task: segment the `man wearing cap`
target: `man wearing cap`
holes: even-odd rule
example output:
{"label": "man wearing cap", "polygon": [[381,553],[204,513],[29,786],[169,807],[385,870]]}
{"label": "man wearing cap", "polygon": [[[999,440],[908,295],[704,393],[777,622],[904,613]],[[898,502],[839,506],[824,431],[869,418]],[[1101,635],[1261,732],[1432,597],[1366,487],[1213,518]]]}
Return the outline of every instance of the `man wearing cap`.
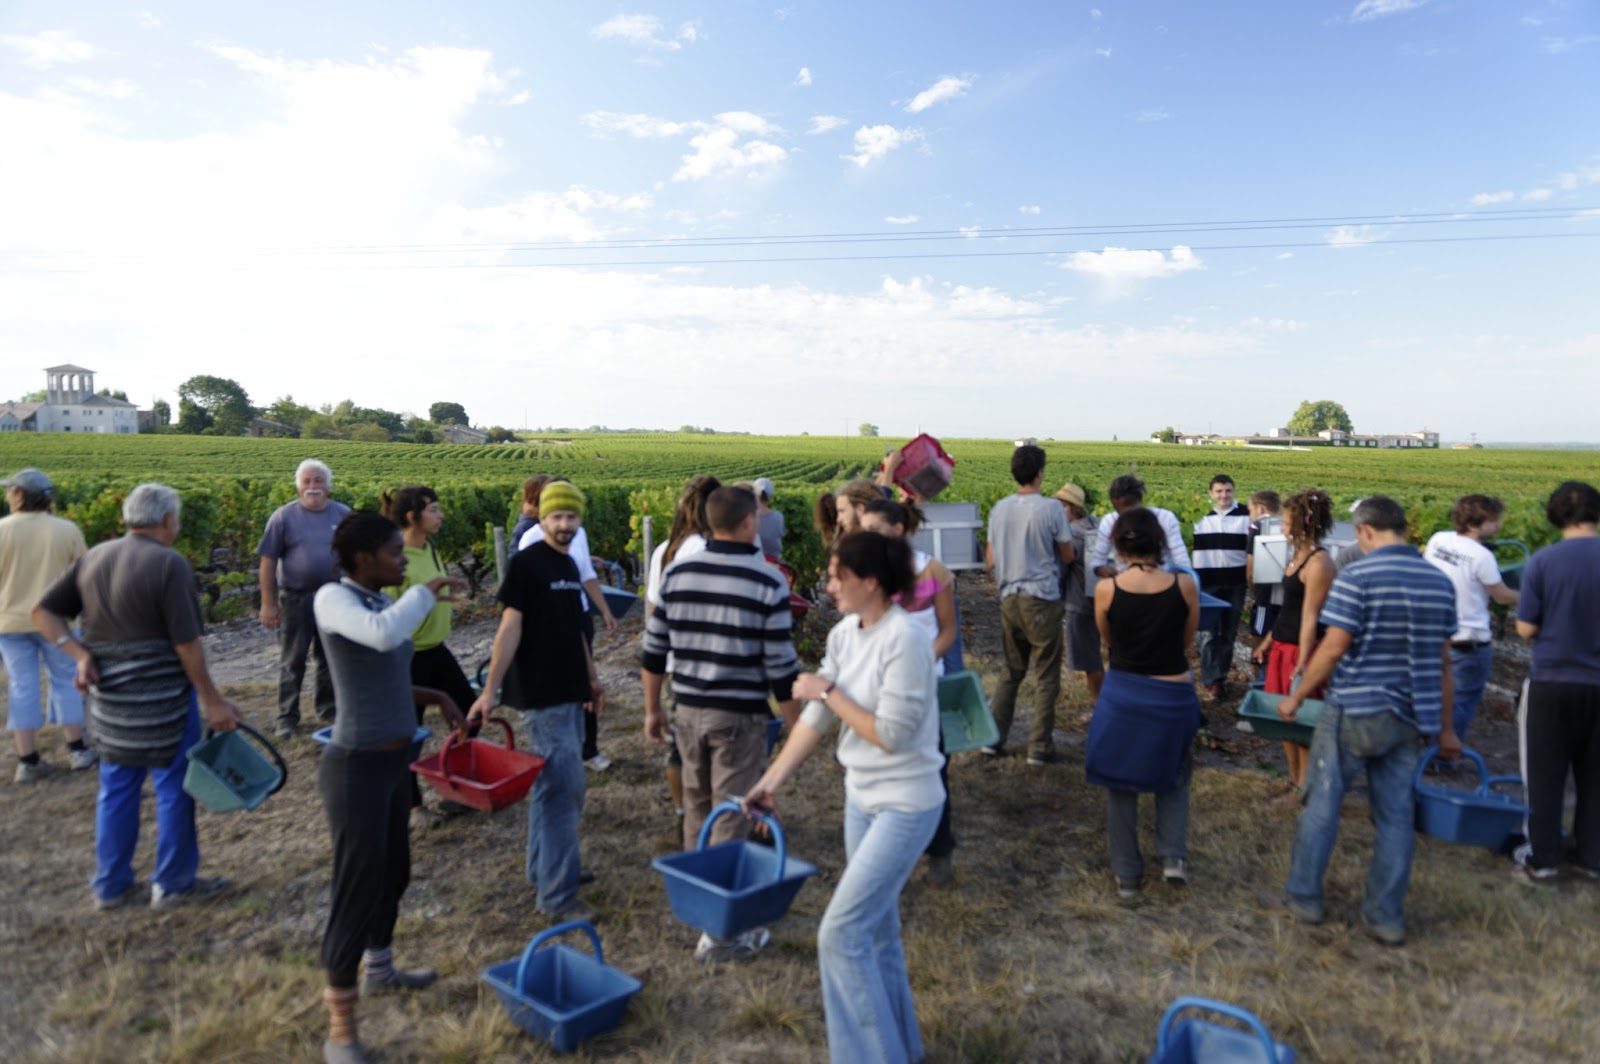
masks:
{"label": "man wearing cap", "polygon": [[4,482],[9,515],[0,520],[0,649],[8,679],[8,724],[19,760],[14,778],[17,783],[32,783],[54,768],[37,753],[35,736],[43,723],[40,694],[41,664],[49,679],[49,718],[62,726],[67,740],[69,764],[74,771],[92,768],[97,758],[83,740],[83,701],[74,684],[75,666],[71,657],[36,631],[28,616],[31,608],[58,577],[87,550],[78,526],[51,513],[53,482],[39,470],[28,467]]}
{"label": "man wearing cap", "polygon": [[[179,493],[169,486],[145,482],[129,492],[122,506],[127,535],[97,546],[73,562],[33,608],[29,617],[46,639],[63,648],[75,660],[77,687],[86,693],[93,742],[101,760],[96,815],[97,870],[91,884],[97,910],[117,909],[130,902],[136,885],[132,865],[138,842],[142,788],[147,775],[152,776],[156,797],[157,835],[150,896],[151,909],[165,909],[216,894],[228,886],[225,878],[197,876],[200,859],[192,799],[184,790],[188,750],[201,740],[201,711],[209,728],[220,732],[237,728],[238,708],[219,694],[206,665],[196,584],[187,560],[172,547],[181,529]],[[81,643],[69,627],[70,618],[83,617]]]}
{"label": "man wearing cap", "polygon": [[1088,556],[1088,537],[1096,532],[1096,523],[1088,515],[1084,487],[1068,481],[1053,496],[1065,509],[1072,537],[1073,561],[1062,565],[1060,585],[1065,617],[1065,655],[1068,670],[1083,673],[1092,703],[1098,696],[1104,676],[1104,667],[1099,634],[1094,617],[1093,598],[1086,581],[1086,564]]}
{"label": "man wearing cap", "polygon": [[770,506],[775,496],[775,485],[771,479],[762,477],[756,479],[752,485],[758,506],[757,512],[759,533],[759,543],[762,555],[767,558],[781,561],[785,522],[783,514]]}
{"label": "man wearing cap", "polygon": [[554,481],[544,485],[539,498],[540,524],[545,536],[513,556],[498,595],[503,608],[483,692],[473,704],[468,718],[479,722],[497,705],[519,709],[534,752],[546,760],[530,794],[525,875],[537,888],[537,909],[559,919],[588,919],[593,913],[578,896],[581,873],[578,828],[586,792],[582,752],[585,706],[598,715],[606,697],[583,632],[580,574],[568,551],[581,525],[586,500],[580,490],[568,481]]}
{"label": "man wearing cap", "polygon": [[257,549],[261,624],[279,630],[279,660],[277,737],[292,738],[300,719],[299,699],[309,656],[315,656],[314,703],[320,719],[327,722],[334,718],[335,706],[332,682],[313,612],[314,593],[323,585],[339,579],[332,544],[334,529],[351,511],[349,507],[330,498],[331,470],[317,458],[301,461],[295,476],[297,499],[277,509],[269,519]]}

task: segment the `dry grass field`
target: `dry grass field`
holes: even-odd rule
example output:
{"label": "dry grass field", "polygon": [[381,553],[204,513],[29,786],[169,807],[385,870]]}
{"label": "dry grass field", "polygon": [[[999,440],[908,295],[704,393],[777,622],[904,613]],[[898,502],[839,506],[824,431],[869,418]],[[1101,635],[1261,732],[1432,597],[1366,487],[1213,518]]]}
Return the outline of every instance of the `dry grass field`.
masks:
{"label": "dry grass field", "polygon": [[[1502,857],[1420,839],[1408,909],[1411,942],[1397,951],[1371,942],[1354,926],[1371,834],[1361,799],[1352,797],[1329,880],[1329,921],[1309,929],[1259,907],[1257,893],[1282,884],[1294,819],[1274,798],[1276,747],[1236,733],[1229,708],[1214,709],[1194,790],[1190,844],[1193,885],[1181,890],[1151,882],[1136,903],[1118,902],[1105,859],[1103,793],[1084,782],[1081,760],[1083,688],[1073,679],[1058,720],[1064,763],[1031,769],[1020,759],[959,755],[950,767],[959,839],[956,883],[935,891],[916,874],[903,899],[906,948],[930,1061],[1140,1061],[1154,1050],[1157,1020],[1172,998],[1193,992],[1249,1007],[1308,1061],[1592,1061],[1600,1044],[1600,887],[1568,881],[1547,894],[1512,882]],[[8,1061],[177,1062],[318,1060],[325,1028],[316,955],[327,906],[328,844],[314,785],[315,745],[300,739],[289,747],[288,787],[255,813],[199,817],[205,872],[229,874],[236,889],[213,903],[159,914],[142,907],[101,914],[90,909],[94,780],[65,772],[26,788],[0,781],[0,1058]],[[656,752],[641,737],[635,639],[616,638],[602,647],[615,698],[602,727],[602,746],[618,765],[592,776],[583,826],[585,864],[598,875],[583,896],[598,912],[608,960],[644,981],[620,1029],[579,1049],[575,1060],[800,1063],[827,1059],[813,946],[816,926],[842,866],[840,769],[818,755],[796,779],[784,807],[790,850],[820,867],[757,960],[708,968],[691,959],[696,934],[673,919],[650,859],[679,844]],[[472,1062],[546,1060],[554,1055],[513,1027],[479,979],[480,969],[514,956],[545,924],[520,873],[526,814],[521,804],[498,813],[463,816],[414,840],[414,876],[397,929],[396,961],[437,965],[443,979],[426,993],[362,1003],[362,1038],[387,1061]],[[971,666],[993,676],[993,650],[981,586],[963,581]],[[228,686],[255,723],[272,719],[270,685],[242,679]],[[212,650],[227,677],[248,673],[235,642]],[[148,876],[152,819],[148,807],[138,871]]]}

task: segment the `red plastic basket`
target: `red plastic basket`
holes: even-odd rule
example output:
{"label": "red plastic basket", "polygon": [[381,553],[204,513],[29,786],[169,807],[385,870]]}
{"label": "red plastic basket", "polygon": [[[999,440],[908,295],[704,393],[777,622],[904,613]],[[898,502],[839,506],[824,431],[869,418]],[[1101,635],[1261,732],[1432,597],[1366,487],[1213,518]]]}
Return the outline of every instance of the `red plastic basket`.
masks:
{"label": "red plastic basket", "polygon": [[923,500],[930,500],[948,487],[952,478],[955,460],[945,452],[937,439],[925,433],[919,435],[901,448],[902,459],[892,475],[895,483]]}
{"label": "red plastic basket", "polygon": [[459,733],[452,732],[439,752],[412,763],[411,770],[424,779],[443,798],[482,810],[497,810],[518,801],[528,793],[545,763],[543,757],[515,750],[511,724],[502,717],[491,717],[489,722],[499,725],[505,732],[505,745],[501,746],[482,739],[459,741]]}

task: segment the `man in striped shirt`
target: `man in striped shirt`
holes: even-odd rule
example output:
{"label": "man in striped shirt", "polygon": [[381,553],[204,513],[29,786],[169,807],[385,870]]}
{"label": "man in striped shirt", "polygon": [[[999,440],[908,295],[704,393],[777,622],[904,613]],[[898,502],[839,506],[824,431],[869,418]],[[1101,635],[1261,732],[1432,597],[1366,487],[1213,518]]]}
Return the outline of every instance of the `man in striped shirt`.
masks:
{"label": "man in striped shirt", "polygon": [[1234,480],[1226,474],[1216,474],[1209,484],[1209,494],[1213,502],[1213,511],[1194,524],[1193,559],[1201,590],[1227,602],[1228,606],[1214,629],[1200,631],[1197,638],[1204,698],[1211,702],[1220,697],[1231,667],[1236,637],[1245,599],[1247,580],[1247,552],[1249,544],[1251,519],[1249,508],[1236,502]]}
{"label": "man in striped shirt", "polygon": [[[769,693],[777,699],[786,721],[792,723],[800,710],[790,691],[800,666],[790,635],[789,585],[784,577],[759,554],[757,500],[748,489],[726,486],[711,493],[705,509],[713,537],[702,552],[671,565],[661,579],[661,603],[647,620],[642,655],[646,737],[659,745],[667,741],[666,721],[661,710],[661,692],[670,652],[673,691],[677,704],[673,730],[683,762],[685,812],[683,829],[685,849],[694,848],[702,822],[714,805],[754,784],[766,767],[765,739]],[[714,824],[710,842],[716,843],[748,836],[750,821],[743,817],[723,817]]]}
{"label": "man in striped shirt", "polygon": [[[1438,742],[1440,756],[1454,760],[1462,749],[1452,727],[1450,644],[1456,622],[1454,591],[1450,581],[1405,541],[1405,513],[1393,499],[1375,495],[1360,502],[1354,513],[1356,535],[1366,555],[1337,575],[1319,619],[1328,628],[1306,671],[1299,690],[1314,690],[1332,677],[1328,698],[1312,739],[1306,799],[1293,844],[1285,905],[1299,921],[1316,924],[1323,919],[1323,878],[1337,834],[1341,802],[1361,768],[1366,768],[1375,840],[1362,910],[1364,930],[1383,944],[1399,947],[1405,940],[1403,909],[1414,846],[1413,778],[1425,740]],[[1304,699],[1298,692],[1281,700],[1279,715],[1292,720]]]}

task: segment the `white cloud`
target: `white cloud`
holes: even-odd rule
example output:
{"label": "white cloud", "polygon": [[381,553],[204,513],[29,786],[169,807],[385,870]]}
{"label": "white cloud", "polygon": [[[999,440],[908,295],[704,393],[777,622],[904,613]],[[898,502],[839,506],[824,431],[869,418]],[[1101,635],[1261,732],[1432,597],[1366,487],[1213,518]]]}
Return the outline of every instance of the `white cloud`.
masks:
{"label": "white cloud", "polygon": [[1541,46],[1544,52],[1552,55],[1569,53],[1583,47],[1600,41],[1600,34],[1589,34],[1573,37],[1548,37],[1543,40]]}
{"label": "white cloud", "polygon": [[1019,212],[1025,215],[1036,216],[1040,215],[1042,211],[1041,207],[1037,205],[1022,205],[1018,207]]}
{"label": "white cloud", "polygon": [[[785,148],[766,140],[750,140],[740,144],[738,139],[747,132],[760,132],[760,130],[741,129],[737,124],[727,123],[714,126],[690,138],[689,144],[694,150],[682,157],[682,164],[673,175],[673,181],[691,181],[743,172],[755,177],[784,161],[789,156]],[[741,117],[747,114],[740,112],[718,118]]]}
{"label": "white cloud", "polygon": [[905,112],[914,114],[919,113],[939,103],[964,96],[973,83],[972,77],[962,77],[944,76],[933,85],[919,93],[904,108]]}
{"label": "white cloud", "polygon": [[25,65],[41,70],[64,64],[85,62],[101,54],[100,49],[80,39],[70,30],[46,30],[31,36],[11,35],[0,35],[0,45],[17,52]]}
{"label": "white cloud", "polygon": [[810,127],[807,132],[813,135],[822,134],[848,124],[850,119],[835,115],[813,115],[810,120]]}
{"label": "white cloud", "polygon": [[1339,226],[1325,233],[1324,238],[1329,245],[1342,248],[1362,246],[1382,241],[1389,235],[1389,231],[1369,224],[1357,226]]}
{"label": "white cloud", "polygon": [[1428,0],[1360,0],[1349,16],[1350,22],[1366,22],[1416,9],[1424,5]]}
{"label": "white cloud", "polygon": [[517,92],[501,101],[504,106],[519,106],[528,102],[531,98],[531,93],[525,89]]}
{"label": "white cloud", "polygon": [[895,215],[887,216],[883,219],[887,224],[902,225],[912,224],[920,221],[920,216],[915,214],[910,214],[906,215]]}
{"label": "white cloud", "polygon": [[645,114],[628,114],[606,111],[595,111],[582,116],[580,121],[598,134],[620,134],[642,139],[655,139],[678,137],[694,129],[694,123],[682,123]]}
{"label": "white cloud", "polygon": [[1091,8],[1089,13],[1092,20],[1097,21],[1101,20],[1103,17],[1102,11],[1097,8]]}
{"label": "white cloud", "polygon": [[1275,256],[1275,259],[1279,261],[1285,261],[1293,258],[1295,254],[1291,251],[1286,251]]}
{"label": "white cloud", "polygon": [[812,85],[813,81],[812,73],[808,67],[801,67],[794,81],[795,86],[806,87]]}
{"label": "white cloud", "polygon": [[1062,268],[1096,277],[1112,283],[1146,280],[1167,277],[1203,267],[1203,263],[1188,246],[1176,245],[1168,254],[1156,249],[1134,249],[1107,247],[1101,252],[1082,251],[1073,253],[1061,264]]}
{"label": "white cloud", "polygon": [[600,40],[612,40],[660,51],[678,51],[685,43],[692,44],[697,41],[698,31],[692,23],[683,23],[676,34],[671,37],[664,35],[662,21],[654,15],[619,14],[592,28],[591,35]]}
{"label": "white cloud", "polygon": [[975,239],[982,233],[982,226],[960,226],[957,231],[965,238],[970,239]]}
{"label": "white cloud", "polygon": [[1512,201],[1516,197],[1512,191],[1504,190],[1498,192],[1474,194],[1470,201],[1473,205],[1482,206]]}
{"label": "white cloud", "polygon": [[857,129],[854,135],[854,154],[840,156],[863,168],[884,157],[890,152],[907,144],[923,140],[923,134],[917,129],[901,129],[886,124],[863,126]]}
{"label": "white cloud", "polygon": [[1170,114],[1163,109],[1149,109],[1141,111],[1136,117],[1136,121],[1140,123],[1152,123],[1164,121],[1170,118]]}
{"label": "white cloud", "polygon": [[1094,51],[1097,56],[1104,58],[1110,58],[1113,53],[1111,47],[1096,47]]}
{"label": "white cloud", "polygon": [[130,16],[138,27],[144,29],[159,29],[162,25],[162,21],[156,14],[148,10],[138,10],[130,13]]}

